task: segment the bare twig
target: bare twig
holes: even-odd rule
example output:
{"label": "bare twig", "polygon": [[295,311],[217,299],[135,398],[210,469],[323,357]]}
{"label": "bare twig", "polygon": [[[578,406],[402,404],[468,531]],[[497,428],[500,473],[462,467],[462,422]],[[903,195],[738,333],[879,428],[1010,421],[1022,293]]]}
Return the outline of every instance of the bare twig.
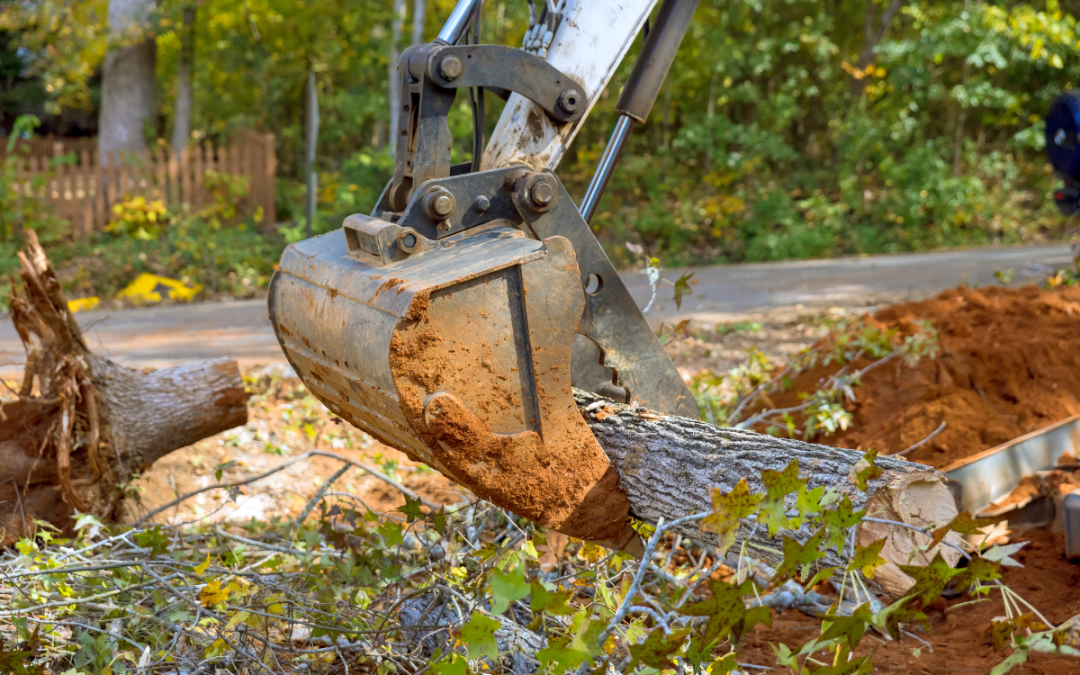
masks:
{"label": "bare twig", "polygon": [[945,430],[946,426],[946,422],[944,420],[935,431],[934,431],[925,438],[904,450],[893,454],[893,456],[903,456],[923,446]]}

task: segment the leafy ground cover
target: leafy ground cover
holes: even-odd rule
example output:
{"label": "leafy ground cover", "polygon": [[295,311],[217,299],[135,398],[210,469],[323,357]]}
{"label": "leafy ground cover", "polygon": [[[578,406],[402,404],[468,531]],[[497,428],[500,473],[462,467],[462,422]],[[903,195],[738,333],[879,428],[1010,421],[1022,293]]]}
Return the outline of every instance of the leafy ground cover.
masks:
{"label": "leafy ground cover", "polygon": [[[963,546],[971,562],[957,571],[932,566],[902,603],[886,607],[869,594],[877,554],[868,546],[848,570],[817,570],[818,545],[840,534],[837,523],[868,516],[848,513],[824,491],[801,488],[797,465],[769,479],[770,494],[716,495],[716,509],[691,517],[738,539],[727,551],[699,545],[642,524],[650,548],[644,563],[551,533],[464,494],[445,479],[335,419],[299,382],[269,368],[245,376],[253,395],[251,423],[173,454],[130,485],[126,524],[108,528],[84,516],[71,540],[46,529],[0,557],[4,667],[14,672],[124,673],[129,671],[183,673],[209,668],[234,672],[501,673],[528,666],[548,673],[589,672],[606,664],[617,672],[755,672],[764,667],[800,673],[908,672],[924,663],[942,664],[940,652],[969,648],[988,668],[1004,662],[1022,672],[1073,665],[1067,612],[1080,609],[1080,599],[1047,586],[1072,583],[1041,533],[1036,548]],[[773,525],[777,505],[790,502],[791,516],[820,522],[819,542],[794,542],[778,524],[786,562],[773,569],[754,562],[737,536],[741,528]],[[978,623],[962,633],[951,620],[964,607],[977,607]],[[962,518],[931,534],[972,531],[976,525]],[[1052,567],[1053,574],[1028,572],[1023,563]],[[1034,591],[1045,601],[1061,599],[1049,607],[1024,599]],[[950,626],[947,639],[934,636]]]}

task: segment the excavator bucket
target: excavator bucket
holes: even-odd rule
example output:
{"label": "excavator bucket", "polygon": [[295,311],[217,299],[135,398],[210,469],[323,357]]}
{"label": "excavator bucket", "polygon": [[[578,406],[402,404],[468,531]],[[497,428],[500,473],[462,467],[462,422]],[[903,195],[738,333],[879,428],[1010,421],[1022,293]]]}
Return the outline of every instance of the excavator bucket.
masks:
{"label": "excavator bucket", "polygon": [[[492,503],[560,532],[622,550],[635,549],[638,541],[627,521],[629,502],[618,486],[617,475],[577,409],[570,385],[581,383],[572,366],[576,350],[582,376],[593,377],[592,388],[647,402],[653,408],[683,414],[689,393],[557,179],[549,173],[495,172],[488,200],[507,215],[439,239],[439,223],[429,228],[407,211],[396,223],[364,215],[349,216],[340,230],[294,244],[285,251],[269,291],[270,316],[286,356],[310,390],[336,414],[417,461],[425,462]],[[555,203],[539,214],[514,206],[514,197],[542,179],[569,208],[563,215]],[[444,179],[426,190],[473,190],[462,177]],[[601,279],[591,295],[584,291],[592,276]],[[453,214],[443,231],[456,229]]]}

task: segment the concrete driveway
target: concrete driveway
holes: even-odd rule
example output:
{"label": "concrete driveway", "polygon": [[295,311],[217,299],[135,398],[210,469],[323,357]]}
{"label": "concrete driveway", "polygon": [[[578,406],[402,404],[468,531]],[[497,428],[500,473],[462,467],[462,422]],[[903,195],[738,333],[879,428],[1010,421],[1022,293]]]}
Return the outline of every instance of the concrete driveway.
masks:
{"label": "concrete driveway", "polygon": [[[694,272],[691,296],[684,297],[681,311],[674,306],[671,284],[661,284],[656,302],[646,317],[655,325],[687,318],[716,323],[785,310],[839,306],[853,307],[921,298],[957,285],[982,286],[996,283],[995,271],[1012,269],[1016,274],[1013,285],[1044,277],[1047,271],[1068,266],[1074,257],[1070,244],[1032,247],[986,248],[932,253],[722,266],[664,271],[664,277],[675,281],[683,271]],[[264,299],[228,302],[83,312],[77,315],[92,350],[131,367],[158,367],[219,356],[235,357],[243,367],[285,362],[268,319]],[[0,375],[19,375],[25,354],[10,321],[0,320]],[[644,274],[624,273],[622,277],[641,308],[646,306],[652,293]]]}

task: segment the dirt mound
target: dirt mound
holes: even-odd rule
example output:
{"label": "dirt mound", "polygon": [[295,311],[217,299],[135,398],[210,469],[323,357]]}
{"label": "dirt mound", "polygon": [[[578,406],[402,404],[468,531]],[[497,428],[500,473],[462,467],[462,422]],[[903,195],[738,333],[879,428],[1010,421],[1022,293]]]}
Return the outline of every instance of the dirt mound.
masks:
{"label": "dirt mound", "polygon": [[[857,401],[845,407],[855,415],[851,429],[831,437],[816,437],[815,442],[864,450],[874,446],[883,453],[899,452],[923,440],[945,421],[946,430],[907,456],[910,460],[942,467],[1080,412],[1080,287],[1043,290],[1035,287],[971,289],[960,287],[925,301],[896,304],[879,311],[871,318],[883,327],[896,328],[903,337],[919,332],[918,321],[929,320],[939,332],[940,351],[935,359],[924,358],[916,367],[889,364],[871,371],[856,391]],[[816,368],[796,378],[792,390],[777,403],[798,403],[797,393],[815,390],[820,382],[838,368]]]}

